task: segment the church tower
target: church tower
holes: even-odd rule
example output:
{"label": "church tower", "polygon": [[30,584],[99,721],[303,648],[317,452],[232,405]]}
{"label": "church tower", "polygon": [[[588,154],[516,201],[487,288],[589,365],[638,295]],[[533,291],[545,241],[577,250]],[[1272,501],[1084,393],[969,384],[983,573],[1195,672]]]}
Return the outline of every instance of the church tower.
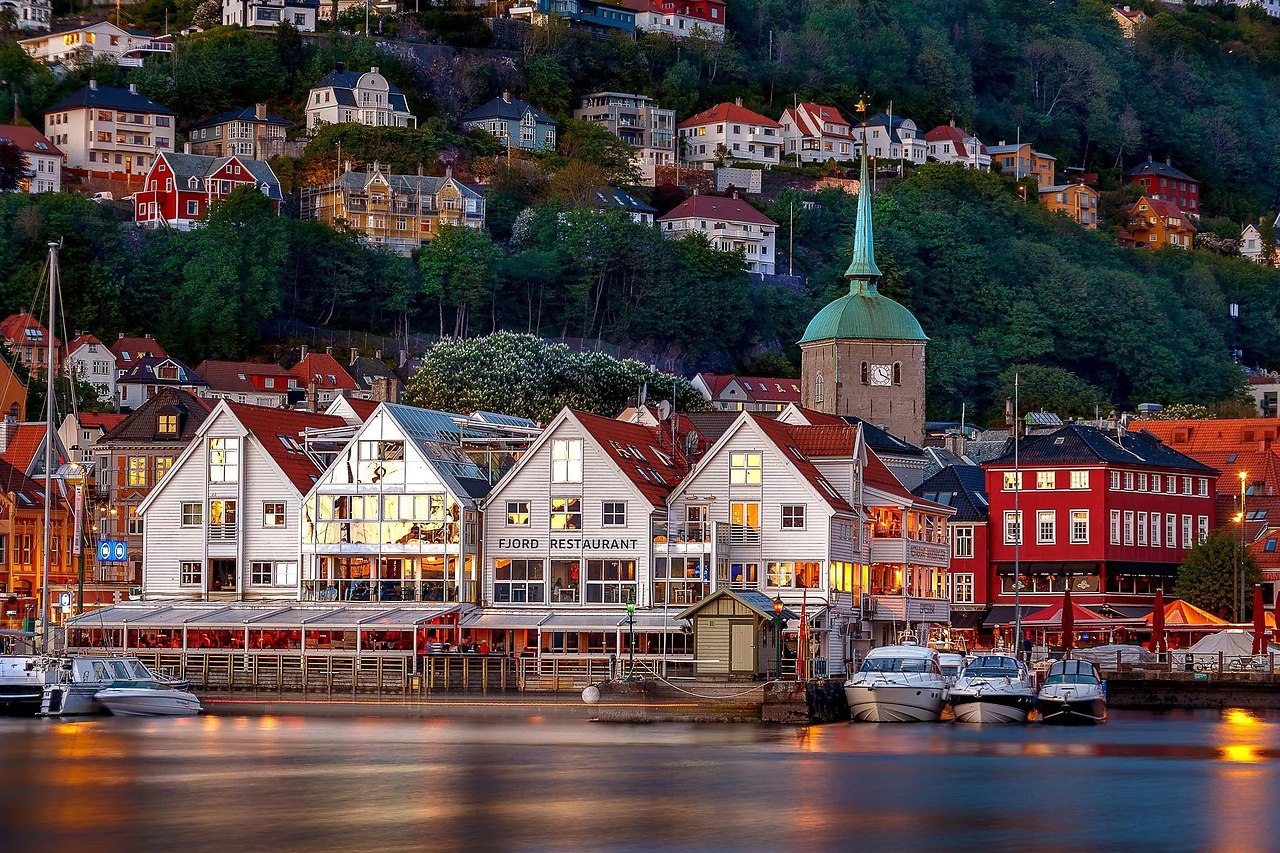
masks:
{"label": "church tower", "polygon": [[[851,262],[844,276],[850,281],[849,292],[823,308],[810,322],[799,343],[802,355],[802,405],[831,414],[855,416],[917,446],[923,443],[925,411],[925,350],[928,339],[915,317],[904,306],[878,292],[877,283],[882,273],[875,264],[867,151],[863,143],[855,238]],[[866,102],[859,101],[858,111],[865,116]]]}

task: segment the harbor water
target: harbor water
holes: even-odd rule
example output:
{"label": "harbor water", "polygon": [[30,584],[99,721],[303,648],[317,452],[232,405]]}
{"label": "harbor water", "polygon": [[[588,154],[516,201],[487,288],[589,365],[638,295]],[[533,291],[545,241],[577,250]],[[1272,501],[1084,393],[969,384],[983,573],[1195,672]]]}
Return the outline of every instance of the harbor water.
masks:
{"label": "harbor water", "polygon": [[176,719],[0,720],[0,850],[657,850],[1182,850],[1260,850],[1280,848],[1280,715],[1232,712],[1113,713],[1110,723],[1096,728],[838,724],[806,728],[724,725],[597,723],[566,715],[421,719],[400,717],[210,716]]}

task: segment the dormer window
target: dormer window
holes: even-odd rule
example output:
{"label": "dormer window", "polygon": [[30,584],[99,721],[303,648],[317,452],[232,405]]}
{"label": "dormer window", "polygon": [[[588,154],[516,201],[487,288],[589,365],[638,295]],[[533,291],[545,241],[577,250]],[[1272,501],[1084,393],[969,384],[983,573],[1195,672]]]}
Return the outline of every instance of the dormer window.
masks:
{"label": "dormer window", "polygon": [[163,413],[158,416],[157,429],[158,434],[166,436],[176,436],[178,433],[178,415],[175,413]]}

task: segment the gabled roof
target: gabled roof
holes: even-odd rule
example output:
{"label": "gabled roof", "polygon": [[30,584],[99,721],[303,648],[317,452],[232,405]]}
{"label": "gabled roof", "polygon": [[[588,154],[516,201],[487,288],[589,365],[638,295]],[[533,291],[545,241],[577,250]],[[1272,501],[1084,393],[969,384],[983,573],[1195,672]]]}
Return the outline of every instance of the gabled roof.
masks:
{"label": "gabled roof", "polygon": [[307,429],[331,429],[345,426],[346,422],[335,416],[222,401],[232,414],[254,437],[299,492],[305,496],[324,469],[309,455],[300,448],[300,435]]}
{"label": "gabled roof", "polygon": [[[187,386],[206,387],[209,383],[188,366],[172,357],[157,358],[148,356],[137,361],[117,379],[117,384],[135,384]],[[178,379],[164,379],[156,375],[156,368],[167,363],[177,366],[178,372]]]}
{"label": "gabled roof", "polygon": [[985,482],[985,472],[980,466],[959,464],[943,468],[914,489],[913,493],[928,500],[954,508],[956,513],[950,520],[954,522],[986,522],[989,516],[989,508]]}
{"label": "gabled roof", "polygon": [[135,112],[176,116],[176,112],[130,89],[99,86],[94,85],[86,86],[44,110],[44,114],[82,108],[102,108]]}
{"label": "gabled roof", "polygon": [[[0,459],[0,491],[14,494],[17,509],[44,508],[44,483],[30,478],[19,468],[4,459]],[[66,507],[66,502],[55,481],[52,489],[54,507]]]}
{"label": "gabled roof", "polygon": [[[761,590],[734,589],[723,587],[714,593],[702,599],[674,617],[679,620],[691,620],[694,615],[721,597],[731,597],[752,611],[762,620],[770,620],[774,619],[773,600]],[[779,615],[786,620],[800,619],[799,614],[785,606]]]}
{"label": "gabled roof", "polygon": [[684,128],[720,122],[737,122],[775,128],[781,128],[780,124],[776,121],[732,102],[722,102],[679,123],[677,128]]}
{"label": "gabled roof", "polygon": [[114,31],[124,36],[132,32],[116,26],[106,19],[94,20],[81,20],[75,23],[66,24],[54,27],[49,30],[19,40],[19,43],[46,39],[50,37],[72,32],[80,32],[90,30],[97,30],[105,32]]}
{"label": "gabled roof", "polygon": [[0,124],[0,145],[6,141],[11,142],[20,150],[27,154],[65,156],[63,152],[38,130],[34,127],[6,124]]}
{"label": "gabled roof", "polygon": [[0,459],[24,473],[29,470],[36,455],[44,445],[46,427],[43,422],[28,422],[15,425],[4,450],[0,454]]}
{"label": "gabled roof", "polygon": [[113,429],[125,420],[128,416],[124,414],[112,413],[96,413],[82,412],[78,414],[80,429],[101,429],[105,433]]}
{"label": "gabled roof", "polygon": [[1250,483],[1263,483],[1267,491],[1280,492],[1280,420],[1273,418],[1243,418],[1235,419],[1145,421],[1130,421],[1129,430],[1147,430],[1174,449],[1233,477],[1240,471],[1247,472]]}
{"label": "gabled roof", "polygon": [[687,199],[665,215],[657,218],[660,222],[687,218],[718,219],[733,222],[743,222],[771,227],[778,227],[776,223],[748,203],[740,199],[696,194]]}
{"label": "gabled roof", "polygon": [[465,122],[483,121],[491,119],[520,120],[527,112],[531,113],[536,122],[540,122],[557,125],[556,121],[544,112],[525,101],[517,98],[510,98],[496,97],[465,114],[460,121]]}
{"label": "gabled roof", "polygon": [[[1028,436],[1020,442],[1020,463],[1025,466],[1045,464],[1081,463],[1088,464],[1104,463],[1128,466],[1142,466],[1176,470],[1205,475],[1218,475],[1218,471],[1168,447],[1150,432],[1126,431],[1118,434],[1079,424],[1069,424],[1052,432]],[[991,467],[1006,467],[1013,462],[1012,450],[985,464]]]}
{"label": "gabled roof", "polygon": [[725,411],[718,411],[681,413],[680,417],[686,421],[710,444],[718,440],[732,425],[739,415],[735,412]]}
{"label": "gabled roof", "polygon": [[275,363],[256,363],[250,362],[205,360],[198,365],[195,372],[207,382],[210,389],[217,391],[254,393],[286,393],[288,389],[287,381],[282,387],[273,389],[264,389],[254,385],[248,377],[261,376],[292,378],[290,372]]}
{"label": "gabled roof", "polygon": [[167,357],[167,351],[152,337],[129,337],[122,335],[108,347],[115,355],[120,366],[124,366],[135,363],[140,357],[147,356],[162,358]]}
{"label": "gabled roof", "polygon": [[344,397],[345,401],[355,414],[363,422],[369,419],[380,404],[378,401],[361,399],[354,397]]}
{"label": "gabled roof", "polygon": [[1156,215],[1168,219],[1176,219],[1185,227],[1190,230],[1196,230],[1189,217],[1174,202],[1163,199],[1159,199],[1144,195],[1143,197],[1136,201],[1131,209],[1131,215],[1138,215],[1139,207],[1145,202]]}
{"label": "gabled roof", "polygon": [[358,386],[342,365],[329,353],[310,353],[291,369],[290,373],[299,379],[300,384],[305,387],[314,382],[319,390],[358,390]]}
{"label": "gabled roof", "polygon": [[[330,88],[352,90],[357,86],[359,79],[367,73],[372,73],[372,69],[368,72],[353,71],[347,70],[340,64],[311,88]],[[389,95],[399,95],[403,100],[403,92],[388,79],[387,83]]]}
{"label": "gabled roof", "polygon": [[615,187],[609,187],[592,190],[592,206],[600,210],[622,209],[630,213],[656,214],[657,210],[626,191]]}
{"label": "gabled roof", "polygon": [[761,415],[750,413],[750,418],[762,432],[797,470],[819,496],[833,509],[853,513],[853,508],[850,504],[821,473],[800,446],[811,442],[804,431],[829,428],[795,427]]}
{"label": "gabled roof", "polygon": [[1155,161],[1149,153],[1147,160],[1127,170],[1124,174],[1126,178],[1137,176],[1151,175],[1198,183],[1198,180],[1175,168],[1168,162]]}
{"label": "gabled roof", "polygon": [[[841,416],[822,412],[793,403],[791,409],[807,423],[814,426],[853,425],[862,424],[864,437],[868,447],[880,454],[919,457],[924,457],[924,450],[889,433],[885,430],[862,419],[852,415]],[[779,419],[787,414],[787,410],[779,414]]]}
{"label": "gabled roof", "polygon": [[430,196],[438,194],[446,185],[453,185],[459,190],[462,196],[479,199],[482,195],[469,186],[448,176],[410,175],[397,175],[384,172],[377,163],[371,168],[365,171],[345,171],[331,186],[351,192],[365,192],[368,187],[377,178],[384,180],[389,190],[396,193],[417,193]]}
{"label": "gabled roof", "polygon": [[[655,428],[629,423],[573,410],[572,415],[586,432],[592,436],[605,454],[654,507],[664,506],[667,498],[685,473],[675,467],[669,451],[661,449],[662,445]],[[640,451],[638,458],[632,449]]]}
{"label": "gabled roof", "polygon": [[393,371],[380,359],[363,356],[357,356],[346,369],[358,388],[364,391],[370,391],[373,386],[373,380],[379,378],[398,380]]}
{"label": "gabled roof", "polygon": [[175,187],[180,190],[189,190],[188,182],[191,178],[204,179],[212,176],[234,161],[252,176],[256,183],[267,186],[269,197],[278,201],[282,199],[281,184],[268,163],[236,155],[219,157],[173,152],[162,152],[160,157],[168,163],[174,175]]}
{"label": "gabled roof", "polygon": [[[462,430],[456,421],[464,417],[453,413],[419,408],[395,403],[380,403],[386,414],[392,418],[409,440],[413,441],[423,456],[460,501],[467,502],[482,498],[490,491],[491,485],[485,472],[463,450],[457,438]],[[358,401],[348,400],[354,405]]]}
{"label": "gabled roof", "polygon": [[[160,443],[181,446],[188,444],[195,436],[199,428],[212,410],[212,403],[185,390],[172,387],[161,387],[154,396],[132,413],[128,415],[99,440],[98,444],[147,444]],[[176,413],[179,417],[179,431],[177,436],[158,434],[158,415],[162,413]]]}
{"label": "gabled roof", "polygon": [[[972,157],[973,153],[970,149],[969,140],[977,138],[973,135],[968,133],[961,128],[951,125],[938,125],[924,134],[925,140],[931,142],[951,141],[955,153],[962,157]],[[979,142],[978,146],[980,154],[989,154],[988,148]]]}
{"label": "gabled roof", "polygon": [[791,378],[764,377],[729,374],[701,373],[700,377],[710,393],[713,400],[718,399],[728,386],[736,381],[747,394],[749,400],[759,402],[780,402],[795,403],[801,399],[800,380]]}
{"label": "gabled roof", "polygon": [[88,344],[103,345],[101,341],[95,336],[91,334],[81,334],[72,340],[67,350],[68,354],[73,354],[81,347]]}
{"label": "gabled roof", "polygon": [[187,130],[192,130],[219,125],[234,121],[268,125],[289,126],[293,123],[277,115],[269,113],[262,119],[258,119],[254,105],[229,110],[204,118],[188,126]]}
{"label": "gabled roof", "polygon": [[829,131],[824,129],[824,123],[831,123],[849,128],[850,124],[835,107],[811,102],[801,102],[797,108],[789,108],[784,111],[784,118],[789,117],[797,129],[806,135],[816,137],[832,137],[852,140],[854,138],[850,132]]}
{"label": "gabled roof", "polygon": [[[38,344],[47,345],[47,329],[35,316],[25,310],[0,320],[0,336],[20,345]],[[39,339],[28,339],[26,333],[28,328],[39,330]],[[55,336],[54,340],[55,346],[61,347],[61,343]]]}

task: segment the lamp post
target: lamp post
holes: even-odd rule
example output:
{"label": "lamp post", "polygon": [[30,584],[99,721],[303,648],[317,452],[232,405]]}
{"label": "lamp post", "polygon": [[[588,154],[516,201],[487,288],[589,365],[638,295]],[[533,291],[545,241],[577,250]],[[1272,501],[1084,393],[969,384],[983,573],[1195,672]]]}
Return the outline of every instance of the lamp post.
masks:
{"label": "lamp post", "polygon": [[1237,563],[1238,608],[1237,613],[1237,621],[1241,621],[1243,617],[1245,592],[1243,575],[1245,562],[1244,553],[1246,538],[1245,530],[1246,524],[1246,502],[1247,472],[1242,470],[1238,474],[1240,481],[1240,539]]}
{"label": "lamp post", "polygon": [[779,595],[773,601],[773,621],[775,629],[775,679],[781,680],[781,639],[783,619],[782,615],[784,607],[784,605]]}
{"label": "lamp post", "polygon": [[629,649],[628,680],[634,677],[634,620],[635,606],[634,602],[628,602],[626,607],[628,616],[629,636]]}

